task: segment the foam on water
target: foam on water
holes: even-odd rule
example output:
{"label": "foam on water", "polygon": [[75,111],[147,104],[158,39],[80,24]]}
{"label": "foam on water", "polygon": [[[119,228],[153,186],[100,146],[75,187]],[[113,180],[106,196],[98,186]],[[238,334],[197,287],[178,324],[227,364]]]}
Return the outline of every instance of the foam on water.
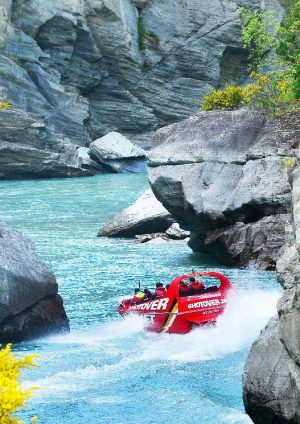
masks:
{"label": "foam on water", "polygon": [[276,304],[280,294],[277,290],[267,292],[260,290],[239,290],[232,295],[224,315],[220,317],[216,326],[196,329],[190,333],[184,336],[178,335],[169,335],[165,334],[151,340],[151,343],[143,342],[143,353],[141,359],[146,360],[160,359],[165,360],[197,361],[202,360],[212,360],[243,349],[251,344],[265,325],[270,317],[276,313]]}
{"label": "foam on water", "polygon": [[[66,392],[78,394],[89,386],[95,384],[100,380],[104,384],[109,384],[115,380],[116,374],[123,374],[141,362],[153,362],[158,366],[166,361],[173,361],[188,362],[214,360],[239,351],[249,346],[254,340],[270,318],[276,311],[276,304],[280,294],[278,290],[267,291],[255,289],[256,290],[237,290],[229,299],[229,303],[224,315],[220,317],[216,326],[196,329],[186,335],[174,335],[147,333],[143,333],[143,320],[137,316],[132,316],[124,320],[120,319],[116,321],[99,325],[90,332],[76,332],[62,336],[50,337],[42,341],[44,344],[73,346],[73,354],[76,355],[76,348],[80,347],[81,352],[97,352],[103,356],[117,359],[111,364],[91,365],[87,363],[69,371],[58,372],[46,378],[26,382],[24,386],[37,385],[42,387],[37,396],[44,400],[50,395],[65,397]],[[89,361],[90,355],[85,357]]]}

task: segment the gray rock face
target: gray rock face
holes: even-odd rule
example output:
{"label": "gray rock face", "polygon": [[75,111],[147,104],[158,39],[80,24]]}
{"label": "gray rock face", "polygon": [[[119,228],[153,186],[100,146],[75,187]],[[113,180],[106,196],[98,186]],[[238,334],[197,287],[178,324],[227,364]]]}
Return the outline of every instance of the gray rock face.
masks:
{"label": "gray rock face", "polygon": [[[83,99],[77,99],[74,95],[64,92],[59,86],[59,77],[46,73],[39,65],[29,62],[30,73],[7,57],[0,54],[0,178],[80,176],[93,174],[83,169],[75,164],[76,146],[84,145],[90,140],[83,126],[83,121],[88,118],[87,109],[87,102]],[[10,110],[1,109],[1,103],[7,101],[10,105]]]}
{"label": "gray rock face", "polygon": [[116,132],[111,132],[105,136],[96,140],[90,144],[89,153],[92,159],[97,161],[112,172],[146,172],[146,166],[145,159],[146,155],[145,151],[131,142],[121,134]]}
{"label": "gray rock face", "polygon": [[[291,389],[293,382],[293,372],[296,371],[295,366],[284,346],[280,340],[278,332],[278,318],[273,318],[261,335],[258,341],[254,343],[249,354],[246,365],[243,379],[244,383],[244,390],[243,394],[245,409],[255,424],[295,424],[299,422],[295,417],[297,409],[297,398]],[[296,374],[298,379],[300,376],[298,370]]]}
{"label": "gray rock face", "polygon": [[68,332],[69,330],[69,326],[68,319],[65,312],[62,299],[59,295],[55,295],[39,300],[37,303],[20,313],[9,317],[2,322],[1,325],[0,335],[1,343],[18,342],[43,337],[49,334]]}
{"label": "gray rock face", "polygon": [[[18,232],[12,229],[0,220],[0,337],[1,342],[11,341],[24,339],[37,334],[46,333],[51,330],[60,330],[68,328],[68,321],[63,308],[61,299],[57,295],[58,286],[53,273],[37,258],[33,244]],[[43,308],[47,304],[51,305],[45,319],[41,315]],[[51,308],[56,311],[52,316],[50,312]],[[22,330],[24,327],[24,334]]]}
{"label": "gray rock face", "polygon": [[199,246],[197,236],[190,239],[189,246],[196,251],[201,250],[213,253],[220,262],[230,265],[237,263],[243,267],[248,265],[252,265],[261,269],[273,270],[277,261],[280,259],[284,251],[286,239],[286,226],[288,222],[289,215],[285,214],[278,214],[265,217],[253,223],[246,224],[242,222],[238,222],[230,227],[213,230],[208,232],[204,241]]}
{"label": "gray rock face", "polygon": [[162,232],[166,231],[174,221],[174,220],[170,214],[155,197],[151,189],[150,189],[145,192],[130,206],[120,213],[99,232],[98,236],[115,237],[133,237],[141,234]]}
{"label": "gray rock face", "polygon": [[286,240],[285,225],[291,211],[291,191],[286,166],[294,146],[297,141],[300,128],[296,120],[291,127],[283,117],[267,119],[263,112],[239,110],[238,111],[202,112],[181,123],[160,129],[155,135],[152,149],[149,154],[149,178],[154,193],[183,229],[192,231],[190,245],[193,250],[211,252],[225,262],[243,266],[251,263],[263,269],[273,269]]}
{"label": "gray rock face", "polygon": [[[247,412],[255,423],[262,424],[298,424],[300,420],[299,402],[300,398],[300,347],[299,343],[300,321],[300,285],[300,254],[299,233],[300,211],[300,196],[299,139],[294,145],[294,152],[289,171],[289,178],[292,189],[292,213],[290,219],[290,224],[287,228],[288,242],[285,251],[277,262],[277,276],[284,289],[284,293],[278,304],[278,316],[253,345],[246,363],[244,379],[244,401]],[[292,113],[287,119],[290,129],[299,125],[299,117]]]}
{"label": "gray rock face", "polygon": [[[247,78],[246,52],[243,48],[241,38],[241,23],[238,9],[240,5],[251,8],[267,7],[275,10],[275,15],[280,15],[282,11],[277,0],[267,2],[259,0],[211,0],[208,5],[207,0],[182,0],[150,1],[67,0],[39,1],[6,0],[0,4],[0,102],[7,100],[11,102],[13,113],[34,114],[38,122],[43,122],[44,130],[50,136],[46,146],[43,134],[37,134],[34,147],[39,150],[57,153],[79,147],[88,147],[91,141],[103,136],[112,131],[118,131],[145,147],[149,148],[153,131],[162,126],[187,117],[197,110],[203,96],[213,87],[221,86],[228,82],[240,82]],[[22,163],[16,168],[13,163],[7,166],[1,178],[12,178],[16,170],[18,178],[22,173]],[[73,174],[82,175],[82,167],[65,161],[66,166],[74,166]],[[31,152],[33,168],[40,160],[40,153]],[[9,121],[1,130],[0,143],[10,129]],[[138,35],[138,21],[139,17],[145,28],[144,36]],[[13,159],[16,150],[8,146],[1,156],[9,153]],[[12,143],[23,145],[25,141],[14,136]],[[62,167],[57,176],[65,175]],[[143,44],[144,50],[139,50],[139,45]],[[27,133],[27,127],[23,127],[23,132]],[[136,170],[136,164],[132,164],[132,169]]]}

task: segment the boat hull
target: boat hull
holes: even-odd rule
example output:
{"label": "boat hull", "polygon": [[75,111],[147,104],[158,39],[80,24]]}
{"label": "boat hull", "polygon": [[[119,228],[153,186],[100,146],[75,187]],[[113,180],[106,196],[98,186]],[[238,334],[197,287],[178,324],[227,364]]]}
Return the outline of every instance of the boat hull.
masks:
{"label": "boat hull", "polygon": [[218,318],[223,314],[226,307],[229,291],[233,288],[230,282],[224,275],[217,273],[205,273],[218,278],[221,282],[220,287],[214,287],[204,290],[200,293],[197,293],[186,296],[180,295],[179,288],[179,284],[184,276],[178,277],[171,283],[169,288],[165,295],[156,299],[144,301],[136,304],[123,302],[118,308],[119,313],[124,317],[131,315],[137,315],[143,317],[145,330],[151,332],[176,334],[185,334],[191,331],[194,327],[211,324],[215,324]]}

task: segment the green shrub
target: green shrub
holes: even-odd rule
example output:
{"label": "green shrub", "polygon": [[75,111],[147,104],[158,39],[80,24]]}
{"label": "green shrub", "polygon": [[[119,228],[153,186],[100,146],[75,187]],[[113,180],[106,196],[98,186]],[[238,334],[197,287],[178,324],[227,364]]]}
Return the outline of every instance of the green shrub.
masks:
{"label": "green shrub", "polygon": [[70,86],[65,88],[67,89],[66,90],[71,94],[78,95],[79,93],[78,94],[78,89],[76,87]]}
{"label": "green shrub", "polygon": [[268,59],[271,70],[263,74],[252,71],[251,75],[254,79],[253,83],[243,87],[236,85],[231,85],[220,90],[212,89],[210,94],[205,97],[201,109],[206,110],[233,108],[248,105],[254,107],[267,109],[273,112],[279,111],[279,113],[286,111],[299,110],[300,106],[300,1],[286,0],[287,13],[280,27],[274,18],[271,26],[271,15],[267,12],[250,11],[244,8],[240,9],[244,25],[243,36],[244,46],[248,48],[249,54],[250,69],[254,70],[258,69],[262,70],[265,53],[272,48],[274,53]]}
{"label": "green shrub", "polygon": [[147,32],[145,26],[143,18],[139,16],[137,21],[138,41],[139,50],[143,51],[144,50],[146,49],[145,40],[146,39],[157,44],[160,40],[158,36],[152,31]]}
{"label": "green shrub", "polygon": [[[248,49],[249,53],[250,70],[254,71],[262,67],[263,59],[266,52],[274,47],[276,39],[269,29],[273,20],[273,28],[275,20],[273,15],[269,12],[256,11],[254,12],[242,7],[240,11],[243,23],[243,31],[242,38],[244,45],[244,47]],[[276,34],[278,25],[276,22],[276,27],[272,29]]]}
{"label": "green shrub", "polygon": [[204,97],[204,101],[201,107],[202,110],[211,111],[209,110],[222,109],[220,110],[228,109],[237,108],[242,106],[251,104],[254,100],[256,98],[263,93],[264,90],[269,81],[267,76],[264,76],[257,73],[252,73],[252,76],[255,80],[255,82],[243,87],[236,85],[229,85],[222,90],[212,89],[209,95]]}
{"label": "green shrub", "polygon": [[146,46],[144,41],[145,33],[146,33],[145,28],[144,22],[142,17],[140,15],[137,20],[138,39],[138,43],[139,49],[140,50],[142,51],[146,49]]}
{"label": "green shrub", "polygon": [[240,106],[242,102],[243,98],[242,94],[243,92],[243,88],[239,86],[233,85],[228,85],[225,89],[221,90],[213,89],[211,90],[210,94],[204,97],[204,101],[201,107],[202,110],[208,111],[216,109],[236,108]]}
{"label": "green shrub", "polygon": [[160,40],[157,34],[156,34],[152,31],[148,31],[150,32],[146,32],[145,35],[146,38],[155,43],[159,43]]}

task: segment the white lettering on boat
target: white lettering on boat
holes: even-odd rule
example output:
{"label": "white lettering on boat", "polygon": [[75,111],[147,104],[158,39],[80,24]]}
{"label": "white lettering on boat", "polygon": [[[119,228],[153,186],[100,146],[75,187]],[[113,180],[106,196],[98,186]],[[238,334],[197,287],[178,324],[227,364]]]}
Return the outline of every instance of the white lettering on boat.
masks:
{"label": "white lettering on boat", "polygon": [[194,303],[192,303],[188,305],[188,309],[199,308],[205,308],[214,306],[218,306],[223,305],[227,303],[227,300],[225,299],[220,299],[222,300],[216,299],[210,299],[212,300],[207,300],[201,301]]}
{"label": "white lettering on boat", "polygon": [[159,299],[149,302],[142,303],[140,304],[134,305],[129,309],[134,310],[151,310],[156,311],[163,310],[167,310],[167,306],[169,301],[169,298],[161,298],[163,299]]}
{"label": "white lettering on boat", "polygon": [[214,297],[212,298],[220,297],[222,295],[219,291],[219,294],[218,292],[216,293],[211,293],[211,294],[209,293],[197,294],[193,296],[197,296],[199,298],[210,298]]}

